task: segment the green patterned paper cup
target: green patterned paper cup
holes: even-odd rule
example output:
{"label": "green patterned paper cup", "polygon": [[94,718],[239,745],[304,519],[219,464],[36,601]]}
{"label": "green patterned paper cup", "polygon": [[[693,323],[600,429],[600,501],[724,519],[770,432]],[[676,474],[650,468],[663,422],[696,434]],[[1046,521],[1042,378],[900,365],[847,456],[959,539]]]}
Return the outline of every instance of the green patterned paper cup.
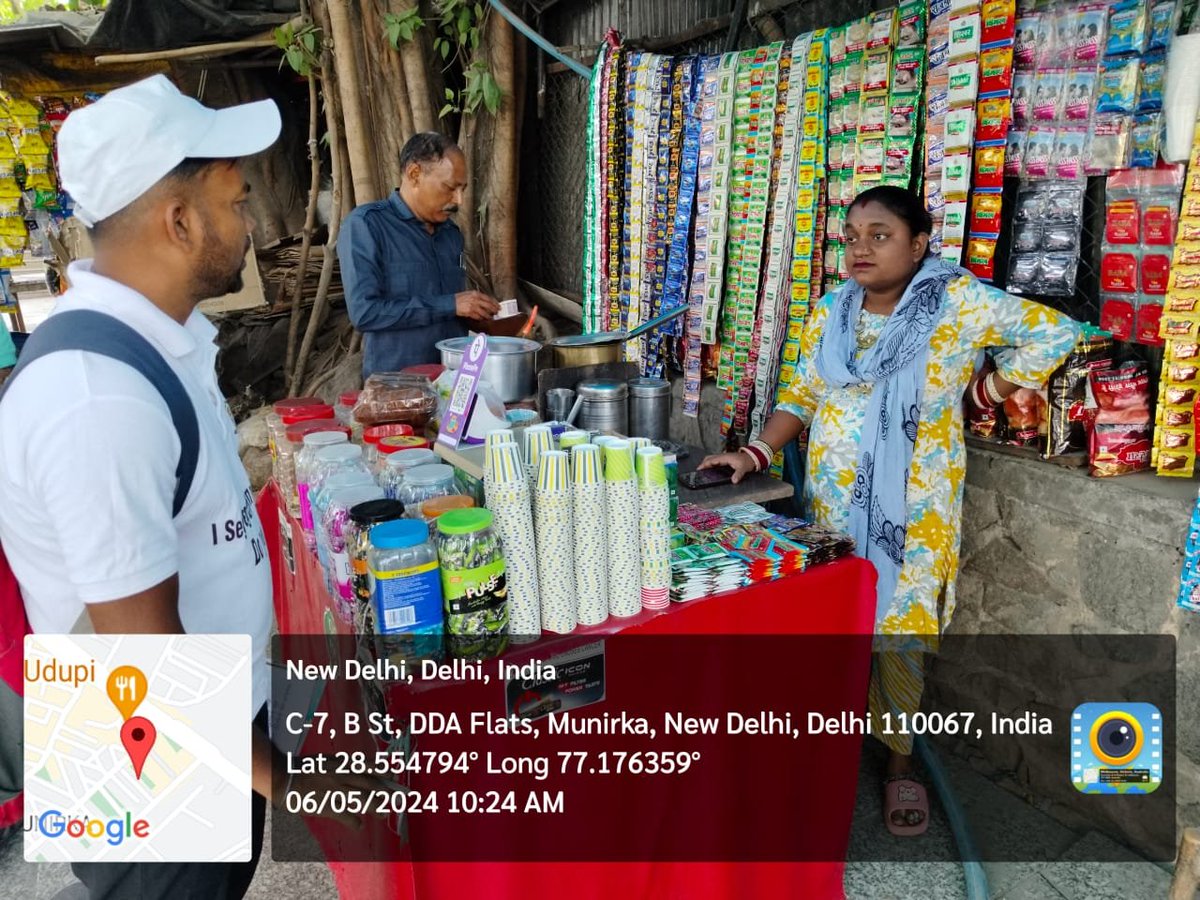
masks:
{"label": "green patterned paper cup", "polygon": [[605,473],[605,480],[616,482],[634,480],[634,463],[631,448],[627,441],[618,440],[607,443],[603,448]]}
{"label": "green patterned paper cup", "polygon": [[588,432],[579,430],[564,431],[559,440],[559,445],[560,449],[565,451],[577,446],[588,443],[589,436]]}
{"label": "green patterned paper cup", "polygon": [[653,487],[665,487],[667,483],[666,470],[662,450],[657,447],[648,447],[637,450],[636,469],[639,488],[646,489]]}

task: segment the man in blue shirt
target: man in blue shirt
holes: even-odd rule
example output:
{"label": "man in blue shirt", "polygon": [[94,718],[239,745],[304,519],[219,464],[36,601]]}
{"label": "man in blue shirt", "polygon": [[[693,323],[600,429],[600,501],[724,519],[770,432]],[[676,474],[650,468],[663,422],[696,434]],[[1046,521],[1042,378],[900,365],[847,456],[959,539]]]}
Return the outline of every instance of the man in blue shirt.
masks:
{"label": "man in blue shirt", "polygon": [[402,185],[386,199],[357,207],[343,222],[337,245],[350,320],[364,336],[363,378],[380,371],[397,371],[412,365],[438,362],[437,341],[467,335],[467,319],[481,324],[491,320],[500,309],[496,300],[481,292],[466,289],[466,276],[462,261],[463,237],[451,217],[458,211],[467,182],[466,160],[461,150],[442,134],[430,132],[414,135],[401,151]]}
{"label": "man in blue shirt", "polygon": [[16,362],[16,353],[14,343],[2,318],[0,318],[0,385],[2,385]]}

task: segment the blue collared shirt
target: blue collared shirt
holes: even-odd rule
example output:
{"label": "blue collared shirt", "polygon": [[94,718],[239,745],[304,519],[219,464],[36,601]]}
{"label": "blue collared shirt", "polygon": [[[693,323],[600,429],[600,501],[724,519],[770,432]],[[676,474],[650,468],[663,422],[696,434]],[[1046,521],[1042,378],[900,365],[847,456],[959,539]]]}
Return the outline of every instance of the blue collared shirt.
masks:
{"label": "blue collared shirt", "polygon": [[398,371],[408,366],[441,361],[435,344],[442,339],[467,335],[467,325],[456,316],[454,295],[466,289],[465,271],[462,266],[463,237],[453,221],[436,224],[432,235],[395,190],[387,199],[359,206],[343,221],[338,240],[338,253],[349,316],[355,328],[364,335],[363,378],[377,371]]}

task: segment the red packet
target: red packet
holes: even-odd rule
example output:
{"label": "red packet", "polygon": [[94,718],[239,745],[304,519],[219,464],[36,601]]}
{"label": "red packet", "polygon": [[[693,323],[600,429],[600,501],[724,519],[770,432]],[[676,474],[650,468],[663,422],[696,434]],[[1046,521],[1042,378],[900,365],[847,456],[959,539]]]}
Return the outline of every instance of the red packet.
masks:
{"label": "red packet", "polygon": [[1162,305],[1155,303],[1140,303],[1137,310],[1136,329],[1136,335],[1135,340],[1140,343],[1148,345],[1161,345],[1165,341],[1159,336],[1160,322],[1163,310]]}
{"label": "red packet", "polygon": [[1130,298],[1117,295],[1103,298],[1100,314],[1100,328],[1110,332],[1115,339],[1125,341],[1131,340],[1135,329],[1135,307]]}
{"label": "red packet", "polygon": [[1137,201],[1133,200],[1113,201],[1108,205],[1106,219],[1105,242],[1112,244],[1139,244],[1139,213]]}
{"label": "red packet", "polygon": [[1170,246],[1174,240],[1175,234],[1175,217],[1173,208],[1165,205],[1153,205],[1147,207],[1143,214],[1143,229],[1144,241],[1147,245],[1164,246]]}
{"label": "red packet", "polygon": [[1137,259],[1132,253],[1109,252],[1104,254],[1101,266],[1101,288],[1102,292],[1123,293],[1136,293],[1138,268]]}
{"label": "red packet", "polygon": [[1141,260],[1141,290],[1143,294],[1160,295],[1165,295],[1167,291],[1170,268],[1170,257],[1157,253],[1146,253]]}

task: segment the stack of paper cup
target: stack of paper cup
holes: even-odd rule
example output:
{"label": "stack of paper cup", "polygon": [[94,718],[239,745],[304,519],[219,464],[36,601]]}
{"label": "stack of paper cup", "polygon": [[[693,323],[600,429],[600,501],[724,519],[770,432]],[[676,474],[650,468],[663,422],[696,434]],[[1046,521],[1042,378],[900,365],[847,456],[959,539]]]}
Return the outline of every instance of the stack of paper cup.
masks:
{"label": "stack of paper cup", "polygon": [[637,453],[642,449],[652,447],[653,443],[649,438],[641,437],[632,437],[627,439],[631,447],[635,457],[635,463],[636,465]]}
{"label": "stack of paper cup", "polygon": [[547,425],[535,425],[526,429],[523,435],[524,441],[524,461],[527,468],[527,474],[531,491],[538,476],[539,458],[542,453],[554,449],[552,429]]}
{"label": "stack of paper cup", "polygon": [[601,624],[608,616],[608,553],[605,490],[601,464],[601,451],[597,445],[584,443],[571,449],[574,525],[574,553],[579,622],[586,626]]}
{"label": "stack of paper cup", "polygon": [[637,450],[636,469],[639,494],[639,527],[641,554],[641,604],[644,609],[660,610],[668,608],[671,583],[670,544],[669,490],[662,450],[654,446]]}
{"label": "stack of paper cup", "polygon": [[547,450],[540,453],[538,477],[535,489],[535,518],[538,553],[538,570],[541,589],[541,624],[544,631],[564,634],[573,631],[578,622],[574,553],[574,522],[569,457],[562,451]]}
{"label": "stack of paper cup", "polygon": [[490,479],[486,477],[490,469],[492,455],[496,447],[503,444],[512,446],[516,449],[516,442],[513,432],[509,429],[493,429],[486,434],[484,449],[484,470],[485,506],[491,510],[492,504],[489,492]]}
{"label": "stack of paper cup", "polygon": [[639,540],[638,492],[632,453],[627,441],[617,440],[608,442],[603,450],[606,497],[606,517],[608,548],[609,611],[615,617],[628,617],[636,615],[641,611],[641,570]]}
{"label": "stack of paper cup", "polygon": [[510,630],[511,640],[520,643],[538,639],[541,633],[541,624],[538,559],[529,488],[524,466],[515,443],[499,443],[494,445],[489,455],[484,477],[487,506],[493,513],[495,529],[501,540],[506,568]]}

